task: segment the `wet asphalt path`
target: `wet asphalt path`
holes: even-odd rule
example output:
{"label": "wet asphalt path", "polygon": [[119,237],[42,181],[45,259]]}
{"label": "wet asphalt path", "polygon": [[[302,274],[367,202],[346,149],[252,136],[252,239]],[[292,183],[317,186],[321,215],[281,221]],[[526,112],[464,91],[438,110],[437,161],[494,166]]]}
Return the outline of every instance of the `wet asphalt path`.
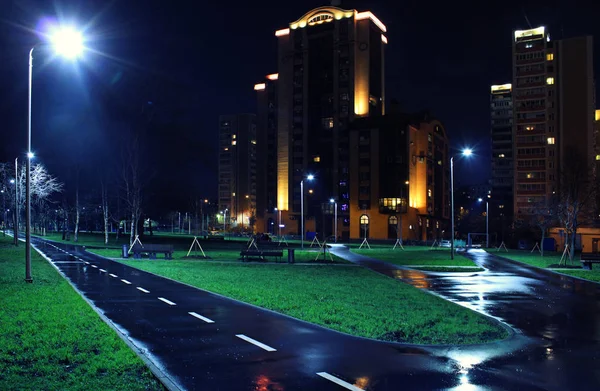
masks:
{"label": "wet asphalt path", "polygon": [[[466,347],[419,347],[379,342],[345,335],[153,275],[86,252],[77,246],[44,242],[36,238],[33,243],[51,259],[55,266],[158,366],[182,389],[195,390],[427,390],[489,390],[598,389],[597,344],[586,349],[589,364],[584,366],[582,360],[570,363],[550,355],[536,356],[539,352],[539,340],[517,336],[499,343]],[[425,278],[431,290],[441,295],[448,294],[466,283],[459,279],[454,284],[442,276]],[[418,286],[424,283],[414,276],[405,280]],[[396,268],[395,277],[404,279]],[[539,373],[530,372],[534,367]]]}
{"label": "wet asphalt path", "polygon": [[[480,362],[474,367],[488,375],[517,377],[524,383],[534,384],[544,389],[561,390],[600,390],[600,284],[590,282],[531,267],[493,255],[481,250],[471,250],[466,255],[487,271],[472,273],[427,273],[391,265],[387,263],[350,253],[345,249],[338,248],[333,252],[363,266],[388,276],[402,280],[418,288],[427,290],[459,304],[501,320],[513,328],[527,340],[527,345],[518,351],[506,354],[482,354],[473,358],[473,362]],[[524,385],[518,389],[530,389]]]}

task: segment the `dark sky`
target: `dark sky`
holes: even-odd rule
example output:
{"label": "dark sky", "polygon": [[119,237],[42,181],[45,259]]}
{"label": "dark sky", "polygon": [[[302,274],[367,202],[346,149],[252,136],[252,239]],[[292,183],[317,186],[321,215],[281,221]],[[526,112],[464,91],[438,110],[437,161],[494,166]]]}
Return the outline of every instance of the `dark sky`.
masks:
{"label": "dark sky", "polygon": [[[45,18],[59,18],[85,27],[89,51],[76,66],[58,58],[50,61],[51,53],[40,51],[35,60],[34,89],[33,148],[39,157],[58,176],[68,176],[67,167],[78,159],[87,162],[89,173],[118,158],[118,134],[146,115],[148,102],[152,102],[160,145],[149,159],[168,161],[169,181],[186,185],[188,190],[201,196],[214,196],[216,192],[216,167],[217,119],[219,114],[256,111],[253,86],[269,73],[276,72],[276,39],[273,33],[313,8],[330,3],[321,1],[226,1],[218,2],[146,0],[80,1],[0,0],[0,104],[1,126],[0,161],[8,161],[25,151],[27,100],[27,51],[40,37],[34,33],[43,29]],[[395,97],[407,111],[428,109],[445,123],[454,146],[474,145],[478,156],[469,163],[461,162],[456,177],[459,184],[485,182],[489,175],[489,85],[511,82],[511,38],[513,30],[547,25],[553,39],[583,35],[600,36],[600,2],[574,0],[433,2],[411,0],[379,1],[342,1],[342,7],[370,10],[387,25],[389,43],[386,54],[386,93],[388,100]],[[596,74],[599,68],[599,40],[594,43]]]}

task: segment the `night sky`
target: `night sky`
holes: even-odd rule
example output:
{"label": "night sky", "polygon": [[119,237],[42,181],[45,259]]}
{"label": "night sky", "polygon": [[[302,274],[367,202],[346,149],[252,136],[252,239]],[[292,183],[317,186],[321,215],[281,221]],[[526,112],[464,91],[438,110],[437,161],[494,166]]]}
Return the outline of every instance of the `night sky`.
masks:
{"label": "night sky", "polygon": [[[275,30],[285,27],[311,9],[329,3],[321,1],[290,2],[278,1],[235,2],[161,1],[152,0],[64,1],[2,0],[0,26],[0,161],[8,161],[25,152],[27,101],[27,52],[52,18],[84,26],[89,50],[77,64],[51,58],[51,52],[40,50],[35,59],[34,85],[33,150],[53,174],[68,182],[72,176],[74,162],[81,164],[88,180],[98,171],[117,164],[119,153],[119,135],[129,127],[152,118],[153,130],[147,141],[154,146],[148,159],[154,161],[147,177],[160,177],[152,194],[158,196],[167,187],[183,193],[203,197],[216,195],[218,114],[255,112],[256,103],[253,85],[267,74],[277,72]],[[489,85],[511,82],[511,38],[513,30],[546,25],[553,39],[594,34],[595,72],[599,73],[600,2],[564,1],[431,2],[410,0],[383,1],[342,1],[341,7],[372,11],[388,28],[389,44],[386,49],[386,94],[388,101],[395,97],[406,111],[428,110],[444,122],[454,147],[474,146],[478,156],[469,162],[460,162],[456,175],[457,184],[482,183],[489,179]]]}

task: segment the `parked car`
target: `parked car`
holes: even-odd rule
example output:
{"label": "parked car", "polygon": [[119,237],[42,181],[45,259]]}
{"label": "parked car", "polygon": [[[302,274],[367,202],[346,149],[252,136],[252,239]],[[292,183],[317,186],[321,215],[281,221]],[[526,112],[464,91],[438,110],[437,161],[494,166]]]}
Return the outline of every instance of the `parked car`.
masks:
{"label": "parked car", "polygon": [[450,248],[451,246],[451,241],[449,240],[441,240],[440,243],[440,247]]}

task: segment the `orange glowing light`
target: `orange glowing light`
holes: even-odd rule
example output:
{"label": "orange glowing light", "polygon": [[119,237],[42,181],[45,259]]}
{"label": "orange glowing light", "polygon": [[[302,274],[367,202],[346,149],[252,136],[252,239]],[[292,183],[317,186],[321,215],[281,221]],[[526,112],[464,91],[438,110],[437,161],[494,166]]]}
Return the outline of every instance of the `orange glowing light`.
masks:
{"label": "orange glowing light", "polygon": [[273,73],[275,74],[270,74],[265,77],[269,80],[278,80],[278,73]]}
{"label": "orange glowing light", "polygon": [[388,43],[388,40],[386,36],[382,34],[381,35],[381,41],[386,44]]}
{"label": "orange glowing light", "polygon": [[279,37],[282,36],[289,35],[290,31],[289,27],[284,29],[281,29],[276,31],[275,34],[275,36]]}
{"label": "orange glowing light", "polygon": [[266,84],[264,83],[258,83],[260,84],[255,84],[254,89],[254,90],[258,91],[259,90],[265,90],[266,86]]}
{"label": "orange glowing light", "polygon": [[365,11],[363,12],[357,12],[355,18],[356,20],[371,19],[376,26],[379,27],[382,32],[387,32],[387,29],[385,25],[374,15],[369,11]]}

